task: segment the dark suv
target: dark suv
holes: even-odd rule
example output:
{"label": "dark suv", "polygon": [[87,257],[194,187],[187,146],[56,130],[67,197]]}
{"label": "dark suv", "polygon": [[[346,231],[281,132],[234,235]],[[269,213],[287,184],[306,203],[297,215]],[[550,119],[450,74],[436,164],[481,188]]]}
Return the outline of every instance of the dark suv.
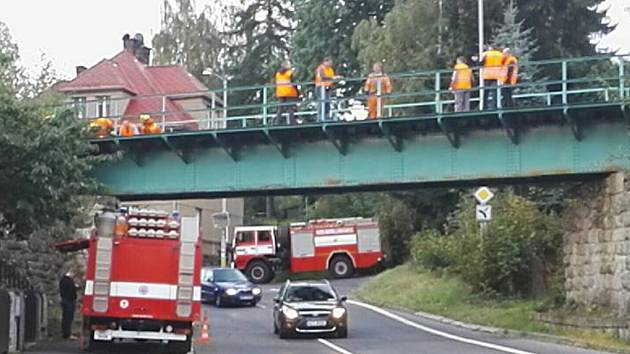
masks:
{"label": "dark suv", "polygon": [[339,338],[347,338],[348,313],[345,305],[346,297],[340,297],[328,281],[310,282],[293,282],[287,281],[281,288],[276,298],[273,312],[274,328],[274,333],[279,334],[280,338],[285,338],[302,334],[332,334]]}

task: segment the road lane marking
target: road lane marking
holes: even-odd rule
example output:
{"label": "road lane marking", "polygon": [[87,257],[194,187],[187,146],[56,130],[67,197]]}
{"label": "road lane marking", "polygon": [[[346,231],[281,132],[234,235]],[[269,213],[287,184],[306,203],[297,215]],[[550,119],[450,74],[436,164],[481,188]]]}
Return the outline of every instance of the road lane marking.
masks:
{"label": "road lane marking", "polygon": [[318,338],[318,342],[337,352],[341,354],[355,354],[328,341],[324,339],[320,338]]}
{"label": "road lane marking", "polygon": [[264,309],[268,308],[266,306],[261,304],[257,304],[256,307],[263,309]]}
{"label": "road lane marking", "polygon": [[375,306],[352,300],[347,300],[348,303],[373,311],[391,319],[411,327],[448,339],[494,350],[506,353],[515,354],[536,354],[534,353],[520,350],[490,343],[458,336],[427,327]]}

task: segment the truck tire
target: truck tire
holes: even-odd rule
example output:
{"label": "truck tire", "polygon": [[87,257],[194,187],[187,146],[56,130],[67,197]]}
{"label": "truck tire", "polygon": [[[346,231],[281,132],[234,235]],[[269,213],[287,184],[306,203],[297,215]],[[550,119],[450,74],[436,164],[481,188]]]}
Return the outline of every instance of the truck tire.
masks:
{"label": "truck tire", "polygon": [[344,255],[336,255],[331,259],[329,270],[331,274],[334,278],[348,278],[352,276],[354,272],[354,268],[350,258]]}
{"label": "truck tire", "polygon": [[168,343],[167,342],[166,349],[167,353],[172,354],[186,354],[190,352],[191,348],[191,336],[187,336],[187,340],[183,342],[176,342],[172,341]]}
{"label": "truck tire", "polygon": [[246,274],[250,281],[256,284],[268,283],[272,280],[275,275],[272,269],[268,263],[261,260],[251,261],[246,270]]}

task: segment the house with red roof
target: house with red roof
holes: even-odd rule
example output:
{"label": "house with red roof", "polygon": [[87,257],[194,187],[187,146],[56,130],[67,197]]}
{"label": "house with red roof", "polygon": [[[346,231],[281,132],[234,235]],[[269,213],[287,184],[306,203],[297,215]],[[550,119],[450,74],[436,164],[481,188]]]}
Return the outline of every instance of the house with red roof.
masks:
{"label": "house with red roof", "polygon": [[[222,107],[222,100],[210,93],[202,83],[179,65],[168,65],[154,66],[150,65],[150,48],[144,46],[142,35],[128,36],[123,36],[123,50],[110,59],[104,59],[89,68],[77,67],[77,75],[73,80],[57,83],[52,89],[64,94],[77,110],[79,117],[84,119],[109,118],[115,121],[127,119],[136,124],[141,114],[150,114],[158,124],[164,124],[166,130],[196,129],[210,127],[208,117],[213,117],[211,110],[213,99],[216,107]],[[199,216],[202,231],[202,246],[205,264],[217,264],[220,251],[221,230],[215,228],[212,222],[212,215],[219,212],[228,211],[235,226],[243,223],[244,199],[217,200],[144,201],[123,204],[134,207],[161,209],[166,211],[179,210],[182,216]]]}
{"label": "house with red roof", "polygon": [[221,106],[220,99],[209,93],[207,87],[180,65],[166,65],[154,66],[150,65],[150,48],[144,46],[142,35],[138,34],[132,37],[126,34],[123,38],[123,50],[110,59],[104,59],[89,68],[77,66],[77,76],[72,80],[58,83],[53,87],[56,91],[64,94],[77,110],[80,118],[92,119],[106,117],[116,120],[127,119],[136,123],[141,114],[150,114],[157,123],[164,126],[166,130],[196,129],[209,126],[208,119],[211,115],[210,108],[213,99],[216,106]]}

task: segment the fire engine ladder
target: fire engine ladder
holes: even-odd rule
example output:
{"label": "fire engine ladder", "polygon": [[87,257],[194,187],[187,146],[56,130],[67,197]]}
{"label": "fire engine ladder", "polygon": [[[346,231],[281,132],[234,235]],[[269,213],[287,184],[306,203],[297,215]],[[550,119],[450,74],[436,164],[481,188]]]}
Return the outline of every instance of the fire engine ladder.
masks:
{"label": "fire engine ladder", "polygon": [[112,235],[103,235],[98,238],[96,249],[96,255],[95,270],[93,290],[93,303],[92,307],[95,312],[106,312],[108,309],[108,305],[110,290],[110,279],[112,255],[112,248],[113,242]]}
{"label": "fire engine ladder", "polygon": [[178,317],[186,317],[190,316],[192,309],[194,290],[194,280],[195,250],[196,246],[198,225],[196,220],[191,218],[182,218],[181,233],[180,255],[179,262],[177,301],[177,307],[176,312]]}

